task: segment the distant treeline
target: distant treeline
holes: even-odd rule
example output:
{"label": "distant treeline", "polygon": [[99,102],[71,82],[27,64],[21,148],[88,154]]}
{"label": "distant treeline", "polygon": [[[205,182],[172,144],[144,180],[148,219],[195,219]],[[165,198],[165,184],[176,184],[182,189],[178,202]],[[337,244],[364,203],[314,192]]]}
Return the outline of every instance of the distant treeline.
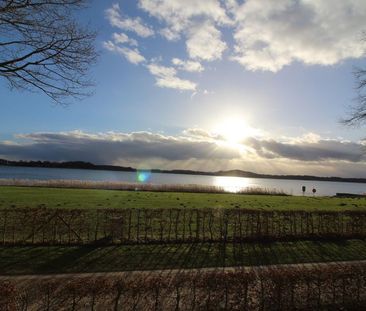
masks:
{"label": "distant treeline", "polygon": [[[286,180],[305,180],[324,181],[343,182],[366,183],[366,178],[353,178],[331,177],[323,177],[307,175],[281,175],[259,174],[251,172],[239,170],[233,170],[209,172],[189,170],[173,170],[147,169],[153,173],[179,174],[196,175],[221,176],[246,177],[251,178],[283,179]],[[57,168],[80,169],[102,170],[134,172],[139,170],[135,168],[111,165],[97,165],[89,162],[79,161],[56,162],[44,161],[13,161],[2,159],[0,159],[0,166],[34,167]]]}
{"label": "distant treeline", "polygon": [[3,159],[0,159],[0,165],[5,166],[28,167],[58,168],[81,169],[102,170],[121,171],[125,171],[134,172],[137,170],[131,167],[125,167],[109,165],[96,165],[92,163],[88,162],[80,161],[55,162],[45,161],[11,161]]}

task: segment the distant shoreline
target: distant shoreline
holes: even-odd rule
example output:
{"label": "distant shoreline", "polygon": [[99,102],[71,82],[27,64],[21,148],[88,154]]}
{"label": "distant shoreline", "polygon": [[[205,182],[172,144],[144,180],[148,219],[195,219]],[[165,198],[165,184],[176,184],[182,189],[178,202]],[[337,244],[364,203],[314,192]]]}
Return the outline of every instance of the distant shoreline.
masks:
{"label": "distant shoreline", "polygon": [[172,170],[150,169],[137,169],[132,167],[128,167],[109,165],[98,165],[88,162],[78,161],[60,162],[38,161],[12,161],[0,159],[0,166],[17,167],[55,168],[70,169],[98,170],[111,171],[133,172],[142,171],[149,171],[153,173],[174,174],[194,175],[217,176],[239,177],[254,178],[276,179],[285,180],[321,181],[337,182],[366,183],[366,178],[358,178],[328,177],[324,177],[308,175],[282,175],[260,174],[252,172],[239,170],[216,171],[212,172],[188,170]]}

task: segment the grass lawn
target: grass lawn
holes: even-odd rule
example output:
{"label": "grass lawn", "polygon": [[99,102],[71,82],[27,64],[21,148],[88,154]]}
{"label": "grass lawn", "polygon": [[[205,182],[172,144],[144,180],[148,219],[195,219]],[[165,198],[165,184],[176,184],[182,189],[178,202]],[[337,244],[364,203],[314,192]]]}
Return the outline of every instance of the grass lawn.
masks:
{"label": "grass lawn", "polygon": [[0,247],[0,274],[4,275],[19,274],[73,273],[80,272],[104,272],[163,269],[235,266],[243,265],[247,266],[275,264],[336,261],[366,260],[366,241],[360,240],[349,240],[340,242],[318,242],[314,241],[280,242],[262,244],[258,243],[228,244],[225,249],[221,244],[200,243],[196,244],[146,245],[134,245],[99,247],[88,246],[72,247]]}
{"label": "grass lawn", "polygon": [[255,209],[276,210],[290,210],[294,209],[309,210],[366,210],[366,198],[350,198],[316,197],[282,196],[260,195],[217,194],[159,192],[126,191],[110,190],[71,189],[53,188],[43,188],[2,186],[0,189],[0,208],[23,207],[72,208],[167,208],[231,208],[235,207]]}
{"label": "grass lawn", "polygon": [[[366,241],[361,240],[337,241],[308,241],[261,243],[243,243],[227,244],[225,248],[220,243],[201,243],[103,246],[26,246],[0,247],[0,274],[21,274],[118,271],[163,269],[244,265],[264,265],[269,264],[361,260],[366,260]],[[114,208],[243,208],[271,210],[324,210],[329,211],[366,210],[366,198],[305,197],[260,195],[218,194],[127,191],[25,187],[3,186],[0,190],[0,208],[34,208],[38,207],[79,209]]]}

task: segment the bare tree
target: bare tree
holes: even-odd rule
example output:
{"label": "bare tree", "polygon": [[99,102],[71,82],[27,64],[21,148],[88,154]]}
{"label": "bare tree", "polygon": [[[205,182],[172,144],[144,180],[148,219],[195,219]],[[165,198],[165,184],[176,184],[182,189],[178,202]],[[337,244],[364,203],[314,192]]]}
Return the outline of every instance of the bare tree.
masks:
{"label": "bare tree", "polygon": [[357,104],[353,107],[352,108],[349,118],[344,120],[344,123],[351,125],[358,124],[366,122],[366,69],[360,68],[359,68],[355,71],[355,75],[357,83],[357,91],[358,95],[356,101],[357,99]]}
{"label": "bare tree", "polygon": [[[343,120],[343,123],[350,125],[354,125],[366,122],[366,68],[357,68],[354,73],[356,81],[356,88],[357,92],[356,105],[351,108],[351,112],[348,118]],[[365,33],[363,41],[366,42],[366,35]]]}
{"label": "bare tree", "polygon": [[64,103],[68,97],[81,98],[90,94],[92,83],[86,76],[89,67],[96,61],[97,55],[94,46],[95,32],[78,24],[75,19],[75,10],[84,7],[88,0],[0,0],[0,76],[6,79],[11,88],[33,91],[41,91],[58,103]]}

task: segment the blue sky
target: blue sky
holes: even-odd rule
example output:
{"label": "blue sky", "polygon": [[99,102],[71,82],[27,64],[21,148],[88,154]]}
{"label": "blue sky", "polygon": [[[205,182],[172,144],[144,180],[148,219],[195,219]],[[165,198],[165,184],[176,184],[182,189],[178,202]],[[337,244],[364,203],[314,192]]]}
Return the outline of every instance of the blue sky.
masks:
{"label": "blue sky", "polygon": [[[365,44],[360,40],[366,18],[366,2],[354,0],[325,0],[235,1],[121,0],[117,1],[93,1],[90,8],[79,13],[77,17],[81,23],[89,22],[99,33],[95,44],[100,53],[98,64],[91,69],[91,77],[96,81],[95,94],[80,102],[74,102],[65,107],[56,105],[43,94],[12,91],[1,80],[0,157],[17,159],[78,160],[148,167],[200,169],[204,170],[238,168],[261,172],[361,176],[366,168],[364,153],[364,128],[348,128],[339,123],[356,96],[354,79],[352,72],[355,66],[365,66],[364,54]],[[100,144],[112,144],[116,142],[110,157],[99,156]],[[87,142],[91,144],[87,151],[79,149]],[[47,152],[61,142],[55,153]],[[139,147],[139,153],[134,149],[126,141]],[[167,147],[166,153],[156,152],[163,150],[162,146]],[[175,152],[187,155],[174,157]]]}

